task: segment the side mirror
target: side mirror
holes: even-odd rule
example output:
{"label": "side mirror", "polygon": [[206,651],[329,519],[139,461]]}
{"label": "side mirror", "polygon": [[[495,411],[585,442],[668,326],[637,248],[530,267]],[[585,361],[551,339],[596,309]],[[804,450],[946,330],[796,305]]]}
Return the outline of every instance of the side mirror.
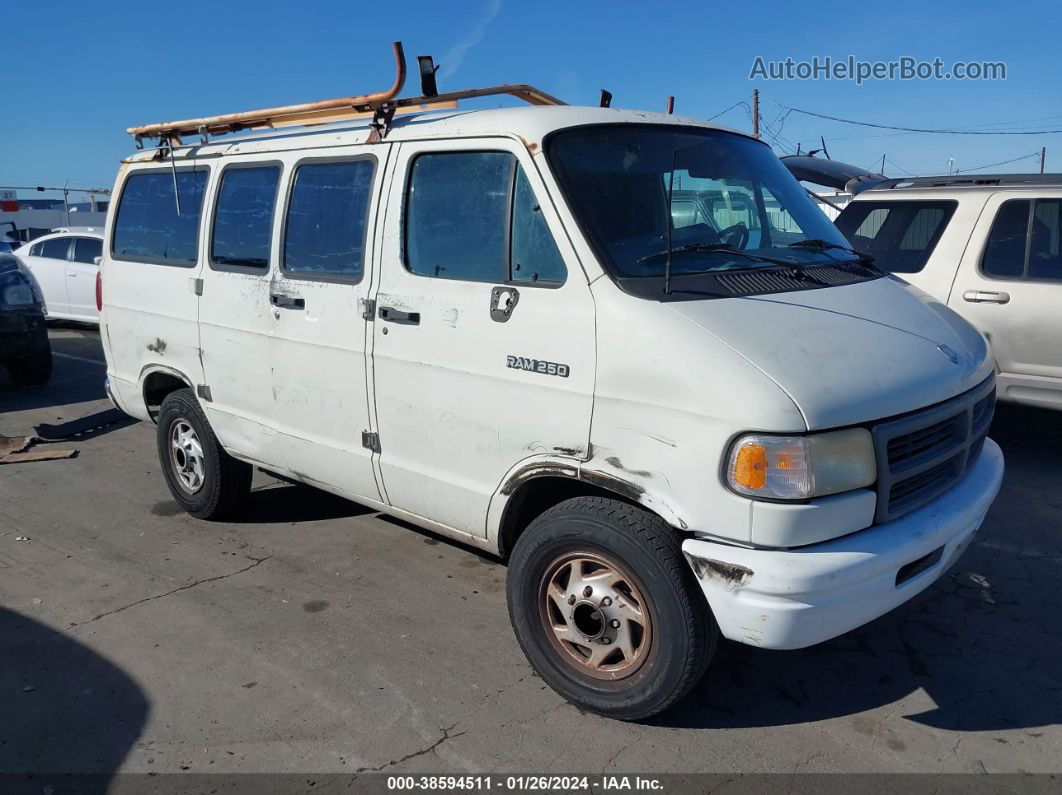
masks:
{"label": "side mirror", "polygon": [[93,258],[93,262],[95,266],[99,267],[102,261],[102,256],[97,256]]}

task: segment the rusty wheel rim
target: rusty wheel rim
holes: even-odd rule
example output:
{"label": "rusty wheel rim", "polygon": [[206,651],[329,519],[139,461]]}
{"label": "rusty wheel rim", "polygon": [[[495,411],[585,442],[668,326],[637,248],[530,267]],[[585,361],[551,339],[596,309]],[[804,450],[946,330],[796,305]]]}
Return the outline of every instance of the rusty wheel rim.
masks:
{"label": "rusty wheel rim", "polygon": [[598,553],[580,551],[563,555],[552,562],[546,569],[540,583],[539,596],[539,614],[546,636],[562,661],[577,674],[599,680],[619,680],[634,675],[645,662],[652,644],[652,617],[638,581],[620,565]]}

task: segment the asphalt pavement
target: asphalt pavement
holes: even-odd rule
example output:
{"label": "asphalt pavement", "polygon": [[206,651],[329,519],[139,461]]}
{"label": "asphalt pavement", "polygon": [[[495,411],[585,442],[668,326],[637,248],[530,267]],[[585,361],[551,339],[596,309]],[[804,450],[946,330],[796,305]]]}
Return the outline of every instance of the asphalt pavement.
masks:
{"label": "asphalt pavement", "polygon": [[[76,458],[0,467],[0,772],[356,772],[538,772],[1061,771],[1062,753],[1062,414],[1000,406],[992,434],[1008,457],[1005,485],[976,540],[951,573],[910,603],[865,627],[811,649],[781,653],[724,643],[703,682],[677,707],[650,722],[630,725],[587,714],[562,700],[532,673],[512,635],[504,603],[505,566],[491,557],[308,487],[285,484],[259,473],[246,511],[234,522],[211,524],[184,515],[170,497],[159,470],[153,425],[126,422],[60,445],[79,449]],[[85,327],[52,328],[56,372],[44,388],[16,390],[0,375],[0,435],[32,434],[33,425],[75,419],[106,408],[99,334]]]}

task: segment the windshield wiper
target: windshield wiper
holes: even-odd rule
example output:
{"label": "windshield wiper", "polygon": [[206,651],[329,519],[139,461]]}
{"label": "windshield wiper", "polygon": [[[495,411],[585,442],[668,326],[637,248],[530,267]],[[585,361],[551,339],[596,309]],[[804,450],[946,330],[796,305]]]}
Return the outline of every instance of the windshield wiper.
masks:
{"label": "windshield wiper", "polygon": [[716,252],[737,255],[751,260],[770,263],[789,268],[797,267],[800,263],[794,261],[760,255],[734,248],[727,244],[721,243],[692,243],[647,255],[636,261],[640,264],[676,253],[691,252]]}
{"label": "windshield wiper", "polygon": [[861,264],[874,266],[874,257],[869,253],[857,250],[847,246],[822,239],[805,239],[788,244],[787,248],[801,248],[821,251],[834,250],[841,250],[852,254],[856,256]]}
{"label": "windshield wiper", "polygon": [[[691,244],[652,254],[638,260],[639,264],[651,259],[672,255],[677,252],[689,251],[716,252],[737,255],[753,261],[768,263],[783,268],[788,276],[797,280],[811,282],[825,286],[830,284],[806,272],[800,264],[794,261],[754,254],[733,248],[726,244],[718,243],[699,243]],[[713,271],[686,272],[677,275],[688,276],[714,272]]]}

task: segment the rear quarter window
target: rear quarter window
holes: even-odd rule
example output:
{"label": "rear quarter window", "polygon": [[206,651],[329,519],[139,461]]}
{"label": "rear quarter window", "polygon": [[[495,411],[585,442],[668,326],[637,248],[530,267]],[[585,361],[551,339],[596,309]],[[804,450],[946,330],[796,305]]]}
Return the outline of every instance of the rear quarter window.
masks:
{"label": "rear quarter window", "polygon": [[858,201],[850,203],[837,218],[835,224],[855,249],[872,254],[880,268],[896,273],[918,273],[924,268],[957,207],[957,202],[948,200],[881,201]]}
{"label": "rear quarter window", "polygon": [[131,173],[124,184],[115,219],[111,253],[114,259],[190,267],[197,263],[200,213],[208,174],[206,169],[182,169],[174,173],[169,169]]}

